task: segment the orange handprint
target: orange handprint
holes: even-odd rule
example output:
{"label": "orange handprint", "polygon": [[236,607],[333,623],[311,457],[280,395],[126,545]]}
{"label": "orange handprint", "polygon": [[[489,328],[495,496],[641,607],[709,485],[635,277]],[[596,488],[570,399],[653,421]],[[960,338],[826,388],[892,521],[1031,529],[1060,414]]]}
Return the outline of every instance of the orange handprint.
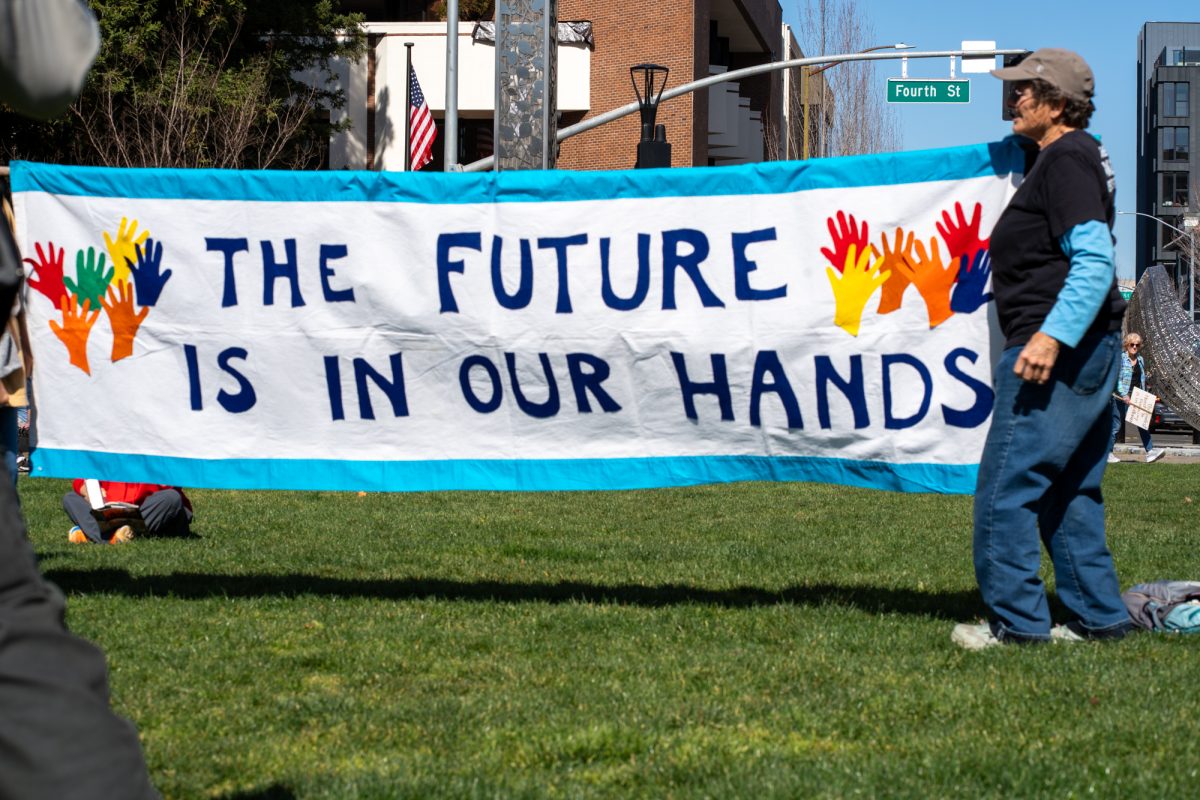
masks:
{"label": "orange handprint", "polygon": [[942,211],[942,221],[935,224],[948,248],[948,257],[951,262],[957,263],[959,258],[965,253],[968,257],[968,264],[972,263],[976,254],[979,250],[988,248],[990,240],[978,238],[981,219],[981,204],[976,202],[971,221],[967,221],[961,203],[956,202],[954,207],[956,219],[952,219],[948,211]]}
{"label": "orange handprint", "polygon": [[864,307],[876,289],[888,279],[890,273],[881,270],[882,258],[877,258],[872,262],[873,250],[865,247],[859,256],[857,246],[852,244],[848,249],[840,276],[832,266],[827,267],[827,275],[835,296],[835,311],[834,324],[854,336],[858,334]]}
{"label": "orange handprint", "polygon": [[69,355],[70,363],[90,375],[90,370],[87,358],[87,343],[92,327],[99,315],[99,310],[90,313],[90,300],[84,300],[81,308],[75,295],[66,295],[60,299],[59,306],[63,316],[63,322],[61,326],[53,320],[49,320],[49,326],[66,347]]}
{"label": "orange handprint", "polygon": [[948,266],[943,265],[937,237],[930,238],[931,250],[927,252],[923,242],[918,239],[915,243],[917,255],[916,261],[909,255],[903,255],[897,266],[917,288],[926,304],[931,329],[942,323],[953,313],[950,308],[950,291],[957,277],[957,260],[951,259]]}
{"label": "orange handprint", "polygon": [[143,307],[140,312],[135,312],[133,289],[127,281],[118,281],[116,295],[112,286],[108,288],[107,297],[102,300],[102,305],[108,317],[113,336],[111,360],[115,362],[131,355],[133,351],[133,342],[139,327],[149,313],[149,307]]}
{"label": "orange handprint", "polygon": [[882,234],[882,245],[883,249],[882,268],[890,271],[891,275],[883,285],[880,303],[878,309],[879,314],[890,313],[900,308],[904,292],[911,282],[899,267],[903,258],[911,257],[914,235],[910,231],[905,238],[903,228],[897,227],[895,231],[895,244],[890,248],[887,233]]}

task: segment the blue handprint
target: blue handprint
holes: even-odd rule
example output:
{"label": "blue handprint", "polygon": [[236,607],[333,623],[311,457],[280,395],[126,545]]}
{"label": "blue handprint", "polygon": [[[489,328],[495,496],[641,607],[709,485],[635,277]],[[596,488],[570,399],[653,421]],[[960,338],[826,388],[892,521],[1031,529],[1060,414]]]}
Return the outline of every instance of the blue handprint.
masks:
{"label": "blue handprint", "polygon": [[971,313],[990,301],[993,296],[991,292],[983,293],[991,274],[989,251],[985,249],[976,252],[972,263],[968,265],[968,255],[960,256],[960,265],[950,305],[951,310],[958,313]]}
{"label": "blue handprint", "polygon": [[166,283],[173,273],[170,269],[160,272],[163,254],[163,245],[151,238],[146,241],[144,245],[136,245],[137,262],[136,266],[128,257],[126,261],[134,280],[138,305],[143,306],[155,306]]}

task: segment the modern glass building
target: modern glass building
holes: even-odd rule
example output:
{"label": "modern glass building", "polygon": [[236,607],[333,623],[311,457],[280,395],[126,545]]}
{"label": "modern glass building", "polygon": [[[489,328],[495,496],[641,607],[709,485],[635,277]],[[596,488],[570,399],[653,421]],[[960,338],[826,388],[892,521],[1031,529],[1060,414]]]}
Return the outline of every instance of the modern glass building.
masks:
{"label": "modern glass building", "polygon": [[1152,264],[1163,264],[1181,286],[1187,283],[1191,266],[1177,229],[1193,233],[1200,239],[1200,227],[1194,227],[1200,218],[1200,22],[1146,22],[1138,36],[1137,88],[1138,96],[1137,212],[1159,219],[1162,224],[1144,216],[1137,217],[1136,272],[1138,278]]}

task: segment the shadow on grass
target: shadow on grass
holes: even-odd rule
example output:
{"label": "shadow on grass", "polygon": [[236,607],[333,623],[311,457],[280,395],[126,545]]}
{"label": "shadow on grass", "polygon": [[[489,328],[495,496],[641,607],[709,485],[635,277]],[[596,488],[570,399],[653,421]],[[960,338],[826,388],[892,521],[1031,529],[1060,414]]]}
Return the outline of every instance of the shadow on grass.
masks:
{"label": "shadow on grass", "polygon": [[285,597],[305,596],[397,600],[434,599],[512,603],[529,602],[565,603],[576,602],[652,607],[695,604],[740,608],[789,604],[809,606],[831,605],[855,608],[872,613],[899,613],[946,619],[962,619],[983,611],[976,591],[923,592],[912,589],[830,584],[786,587],[776,590],[745,586],[716,589],[676,584],[649,585],[607,585],[579,582],[531,582],[461,581],[430,579],[356,580],[298,574],[288,575],[251,574],[243,575],[180,573],[134,577],[124,570],[48,570],[44,575],[67,593],[100,593],[139,597],[173,597],[183,599]]}
{"label": "shadow on grass", "polygon": [[295,800],[296,796],[293,791],[282,785],[276,784],[265,788],[246,791],[241,791],[228,795],[222,795],[220,800]]}

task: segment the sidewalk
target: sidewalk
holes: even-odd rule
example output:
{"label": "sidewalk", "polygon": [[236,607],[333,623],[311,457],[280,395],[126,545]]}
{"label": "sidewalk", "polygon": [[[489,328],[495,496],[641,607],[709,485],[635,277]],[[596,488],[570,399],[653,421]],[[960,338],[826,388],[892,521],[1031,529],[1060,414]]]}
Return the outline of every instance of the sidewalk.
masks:
{"label": "sidewalk", "polygon": [[[1165,453],[1164,457],[1157,463],[1200,463],[1200,445],[1183,445],[1177,446],[1169,445],[1160,447]],[[1125,444],[1119,443],[1114,446],[1113,451],[1124,462],[1142,463],[1144,459],[1145,451],[1140,444]]]}

